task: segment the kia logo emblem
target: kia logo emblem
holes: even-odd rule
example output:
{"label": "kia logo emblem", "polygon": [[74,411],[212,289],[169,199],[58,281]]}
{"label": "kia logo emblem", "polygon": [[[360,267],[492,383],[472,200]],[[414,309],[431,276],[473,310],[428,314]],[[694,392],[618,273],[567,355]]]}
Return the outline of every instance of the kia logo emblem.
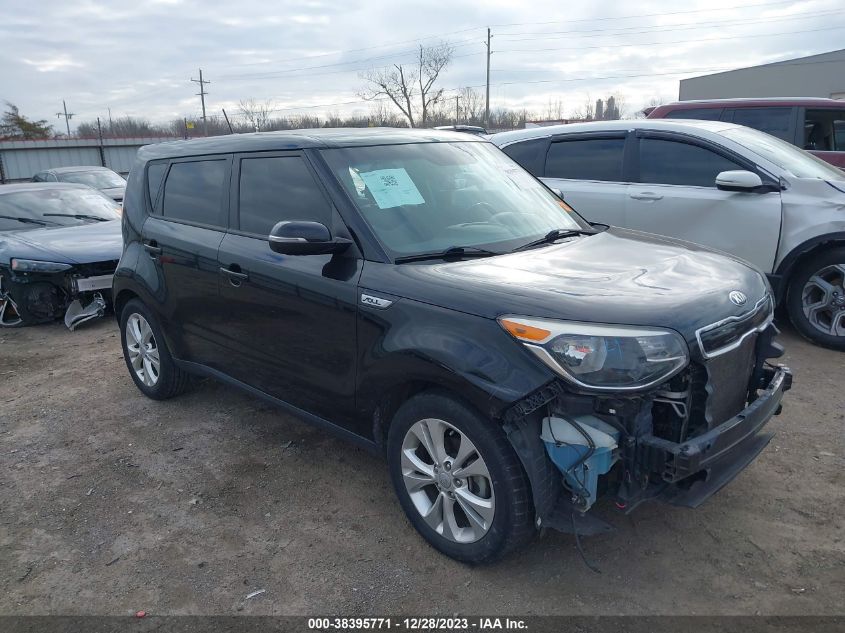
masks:
{"label": "kia logo emblem", "polygon": [[742,306],[746,304],[747,298],[745,294],[740,291],[735,290],[729,293],[729,298],[731,302],[738,306]]}

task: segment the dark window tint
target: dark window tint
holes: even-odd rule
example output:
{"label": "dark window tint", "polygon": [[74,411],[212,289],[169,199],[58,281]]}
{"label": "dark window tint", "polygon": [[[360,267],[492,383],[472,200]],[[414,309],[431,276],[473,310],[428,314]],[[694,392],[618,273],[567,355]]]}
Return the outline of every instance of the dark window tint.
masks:
{"label": "dark window tint", "polygon": [[161,205],[156,203],[162,179],[167,167],[167,162],[162,162],[160,163],[149,163],[147,170],[147,176],[150,202],[153,206],[156,212],[160,211]]}
{"label": "dark window tint", "polygon": [[791,141],[789,133],[791,113],[791,108],[785,107],[777,107],[767,108],[739,108],[734,110],[732,122],[736,124],[753,128],[776,136],[784,140]]}
{"label": "dark window tint", "polygon": [[686,143],[659,139],[642,138],[639,146],[640,182],[644,183],[714,187],[717,174],[723,171],[743,169],[740,165],[708,149]]}
{"label": "dark window tint", "polygon": [[816,110],[808,109],[805,116],[804,129],[804,149],[818,151],[845,151],[845,109],[820,109]]}
{"label": "dark window tint", "polygon": [[680,109],[671,111],[666,114],[666,118],[681,119],[712,120],[716,121],[720,120],[724,108],[695,108],[693,109]]}
{"label": "dark window tint", "polygon": [[542,176],[545,147],[548,142],[548,138],[539,138],[511,144],[503,148],[502,151],[528,171],[537,177]]}
{"label": "dark window tint", "polygon": [[219,226],[225,226],[221,204],[226,170],[226,161],[222,160],[173,163],[168,174],[164,189],[163,214],[166,218]]}
{"label": "dark window tint", "polygon": [[610,139],[589,139],[553,142],[549,150],[546,165],[546,177],[585,180],[622,181],[622,162],[624,143],[624,138],[612,138]]}
{"label": "dark window tint", "polygon": [[280,221],[293,220],[317,221],[330,226],[331,208],[302,159],[298,157],[269,157],[265,158],[246,158],[241,161],[239,196],[239,210],[240,230],[265,236],[269,234],[273,226]]}

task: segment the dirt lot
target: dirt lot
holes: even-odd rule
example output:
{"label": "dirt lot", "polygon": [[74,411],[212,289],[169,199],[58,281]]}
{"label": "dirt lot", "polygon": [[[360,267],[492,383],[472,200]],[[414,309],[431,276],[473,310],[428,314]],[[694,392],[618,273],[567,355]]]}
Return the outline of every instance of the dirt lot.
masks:
{"label": "dirt lot", "polygon": [[130,380],[120,352],[117,326],[109,319],[72,334],[58,324],[0,333],[0,614],[126,614],[141,608],[155,614],[480,614],[676,614],[681,613],[768,614],[841,614],[845,583],[843,432],[845,425],[845,355],[813,347],[789,332],[783,337],[797,381],[782,415],[770,424],[779,433],[764,454],[731,485],[696,511],[649,504],[628,518],[599,507],[619,528],[611,535],[583,539],[587,554],[602,571],[595,574],[583,564],[571,536],[551,533],[495,566],[471,569],[439,555],[414,533],[394,500],[383,461],[289,417],[254,398],[207,380],[176,400],[159,404],[142,397]]}

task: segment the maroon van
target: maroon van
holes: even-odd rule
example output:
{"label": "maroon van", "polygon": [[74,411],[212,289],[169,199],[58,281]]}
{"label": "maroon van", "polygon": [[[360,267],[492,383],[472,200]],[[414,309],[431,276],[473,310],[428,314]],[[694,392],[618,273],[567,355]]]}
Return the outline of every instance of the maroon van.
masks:
{"label": "maroon van", "polygon": [[717,120],[748,126],[771,134],[808,151],[829,163],[845,169],[845,101],[822,98],[740,98],[732,99],[697,100],[671,103],[644,110],[648,118],[671,118]]}

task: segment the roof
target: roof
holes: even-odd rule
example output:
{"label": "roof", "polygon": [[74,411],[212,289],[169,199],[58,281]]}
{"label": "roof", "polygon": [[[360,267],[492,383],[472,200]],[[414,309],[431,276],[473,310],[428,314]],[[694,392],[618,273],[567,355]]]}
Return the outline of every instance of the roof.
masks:
{"label": "roof", "polygon": [[301,130],[238,134],[156,144],[143,147],[139,150],[139,158],[144,160],[221,153],[301,149],[316,148],[332,148],[436,142],[481,142],[485,140],[462,133],[424,129],[384,128],[314,128]]}
{"label": "roof", "polygon": [[64,190],[73,189],[77,189],[92,190],[89,186],[82,184],[58,182],[40,182],[38,183],[21,183],[0,185],[0,195],[25,191],[52,189]]}
{"label": "roof", "polygon": [[622,131],[641,129],[673,131],[695,133],[702,130],[715,133],[731,128],[740,127],[731,123],[716,121],[705,121],[681,119],[641,119],[633,120],[598,121],[531,128],[495,134],[490,137],[491,141],[500,146],[506,145],[512,142],[535,138],[542,138],[562,134]]}
{"label": "roof", "polygon": [[654,109],[661,109],[670,106],[674,109],[684,109],[696,107],[751,106],[804,106],[829,107],[838,107],[845,108],[845,101],[827,98],[803,97],[762,97],[760,98],[735,98],[691,100],[678,101],[658,106]]}
{"label": "roof", "polygon": [[93,165],[82,165],[78,166],[70,166],[51,168],[40,171],[58,174],[63,173],[71,173],[87,171],[113,171],[110,169],[105,167]]}

